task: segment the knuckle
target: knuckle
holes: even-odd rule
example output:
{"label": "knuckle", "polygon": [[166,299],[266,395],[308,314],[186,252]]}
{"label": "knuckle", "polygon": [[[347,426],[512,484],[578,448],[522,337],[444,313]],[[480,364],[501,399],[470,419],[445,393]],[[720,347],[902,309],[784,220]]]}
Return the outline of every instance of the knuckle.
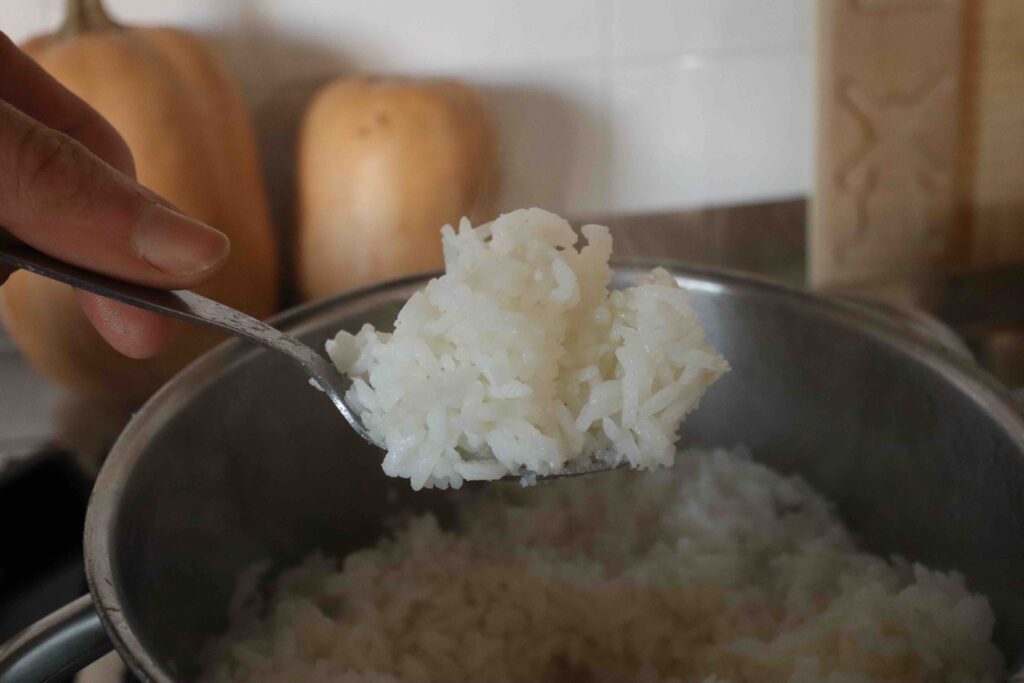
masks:
{"label": "knuckle", "polygon": [[31,126],[21,138],[17,155],[18,164],[16,170],[18,199],[44,205],[58,206],[65,211],[75,211],[83,208],[90,194],[91,185],[80,146],[69,137],[39,126]]}
{"label": "knuckle", "polygon": [[134,161],[131,151],[124,139],[109,122],[90,109],[86,109],[81,111],[75,120],[62,129],[67,135],[83,144],[91,151],[119,171],[134,177]]}
{"label": "knuckle", "polygon": [[128,145],[120,135],[111,127],[112,134],[109,141],[110,150],[108,162],[116,169],[134,179],[136,172],[134,158],[132,153]]}

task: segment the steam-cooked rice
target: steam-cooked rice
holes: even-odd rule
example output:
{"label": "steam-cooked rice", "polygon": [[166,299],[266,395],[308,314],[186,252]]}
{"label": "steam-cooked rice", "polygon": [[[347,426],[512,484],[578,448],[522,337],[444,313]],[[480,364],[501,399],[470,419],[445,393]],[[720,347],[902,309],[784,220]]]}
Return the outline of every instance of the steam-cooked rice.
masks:
{"label": "steam-cooked rice", "polygon": [[968,592],[961,577],[895,559],[888,561],[860,550],[824,501],[799,479],[780,475],[737,454],[719,451],[683,453],[673,469],[649,473],[620,472],[524,489],[509,487],[465,494],[458,533],[442,530],[432,516],[418,517],[389,539],[340,561],[315,556],[280,576],[268,601],[258,597],[252,576],[235,607],[231,632],[212,647],[202,683],[354,683],[360,681],[526,682],[721,681],[760,683],[864,683],[870,681],[984,682],[1002,680],[1003,660],[990,641],[994,619],[986,599]]}
{"label": "steam-cooked rice", "polygon": [[679,425],[709,387],[727,368],[725,360],[708,345],[688,295],[665,270],[656,270],[626,290],[610,292],[612,240],[606,227],[590,225],[581,228],[587,244],[577,250],[577,237],[566,220],[540,209],[523,209],[502,216],[495,221],[473,229],[465,218],[458,232],[448,225],[442,231],[447,273],[410,298],[398,316],[393,334],[382,333],[367,325],[354,336],[342,330],[326,349],[338,368],[355,378],[347,397],[377,441],[388,449],[382,468],[391,476],[410,478],[413,488],[459,486],[466,480],[496,479],[511,473],[557,473],[568,464],[596,458],[625,459],[634,469],[672,464]]}

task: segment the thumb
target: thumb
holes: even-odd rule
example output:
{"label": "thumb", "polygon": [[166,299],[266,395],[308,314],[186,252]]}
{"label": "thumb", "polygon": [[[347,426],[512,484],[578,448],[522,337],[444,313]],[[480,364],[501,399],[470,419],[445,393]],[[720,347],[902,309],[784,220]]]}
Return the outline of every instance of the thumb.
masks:
{"label": "thumb", "polygon": [[223,234],[170,208],[137,183],[93,155],[76,140],[43,125],[0,100],[0,224],[27,243],[59,259],[121,279],[161,288],[189,288],[205,280],[226,260],[230,244]]}

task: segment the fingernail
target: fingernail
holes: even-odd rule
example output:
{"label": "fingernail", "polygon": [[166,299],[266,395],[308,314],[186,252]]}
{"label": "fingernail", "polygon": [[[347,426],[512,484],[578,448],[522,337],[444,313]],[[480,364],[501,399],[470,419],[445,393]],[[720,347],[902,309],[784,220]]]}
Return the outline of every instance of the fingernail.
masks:
{"label": "fingernail", "polygon": [[134,249],[140,257],[159,270],[167,274],[179,276],[200,274],[220,264],[227,256],[230,250],[230,242],[224,234],[213,228],[158,204],[150,204],[141,215],[132,239]]}

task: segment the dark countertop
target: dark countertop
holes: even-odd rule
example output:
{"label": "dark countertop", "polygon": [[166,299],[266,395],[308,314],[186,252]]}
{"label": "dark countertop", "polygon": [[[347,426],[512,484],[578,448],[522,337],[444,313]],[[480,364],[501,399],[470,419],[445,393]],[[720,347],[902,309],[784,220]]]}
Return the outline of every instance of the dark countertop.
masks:
{"label": "dark countertop", "polygon": [[624,259],[632,257],[651,258],[723,267],[753,272],[794,285],[802,286],[806,283],[805,252],[806,203],[802,198],[767,203],[689,210],[676,212],[590,219],[586,221],[610,226],[615,245],[615,258]]}

